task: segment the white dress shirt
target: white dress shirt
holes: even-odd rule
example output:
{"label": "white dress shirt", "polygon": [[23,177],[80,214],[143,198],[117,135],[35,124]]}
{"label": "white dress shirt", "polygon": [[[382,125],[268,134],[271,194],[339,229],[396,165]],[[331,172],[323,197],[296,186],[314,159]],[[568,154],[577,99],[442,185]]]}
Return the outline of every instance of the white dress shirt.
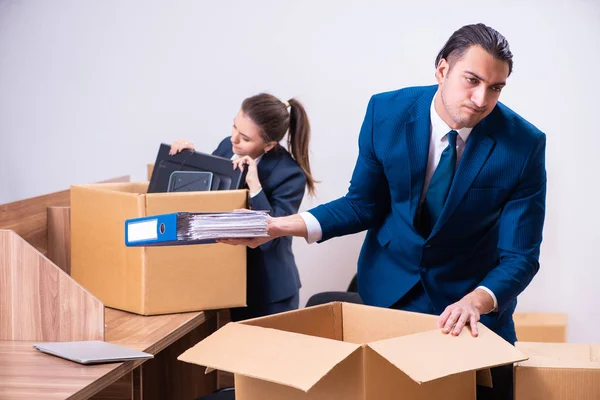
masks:
{"label": "white dress shirt", "polygon": [[[432,177],[441,157],[443,151],[448,146],[447,139],[447,133],[452,130],[441,118],[435,109],[435,96],[430,108],[431,135],[430,140],[428,162],[423,190],[420,202],[423,202]],[[299,214],[303,219],[307,228],[307,243],[313,243],[319,241],[322,236],[322,230],[320,224],[316,218],[308,212],[303,212]],[[458,132],[456,144],[457,156],[457,166],[462,156],[472,128],[463,128],[455,131]],[[493,299],[494,303],[494,307],[493,311],[497,310],[497,298],[489,288],[482,286],[477,287],[487,292]]]}

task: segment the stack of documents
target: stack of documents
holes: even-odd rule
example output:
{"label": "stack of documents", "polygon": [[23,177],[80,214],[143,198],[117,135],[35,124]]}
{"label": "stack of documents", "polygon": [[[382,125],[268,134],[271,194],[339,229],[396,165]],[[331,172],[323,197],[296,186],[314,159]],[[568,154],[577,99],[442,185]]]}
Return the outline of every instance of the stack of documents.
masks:
{"label": "stack of documents", "polygon": [[267,229],[268,215],[267,211],[257,211],[247,210],[245,211],[210,213],[174,213],[127,220],[125,224],[125,239],[127,246],[176,245],[207,243],[214,243],[215,239],[237,238],[268,237]]}
{"label": "stack of documents", "polygon": [[180,214],[177,221],[177,234],[178,240],[196,240],[226,238],[240,238],[263,237],[268,236],[267,231],[267,213],[263,211],[252,211],[248,211],[217,213],[190,213]]}

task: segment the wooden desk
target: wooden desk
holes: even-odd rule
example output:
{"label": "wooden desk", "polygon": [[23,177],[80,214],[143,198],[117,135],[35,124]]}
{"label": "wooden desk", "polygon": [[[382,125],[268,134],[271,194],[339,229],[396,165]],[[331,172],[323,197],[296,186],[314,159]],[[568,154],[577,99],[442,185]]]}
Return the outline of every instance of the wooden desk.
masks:
{"label": "wooden desk", "polygon": [[32,399],[36,398],[53,399],[86,399],[97,393],[115,381],[131,372],[137,366],[132,362],[91,366],[84,366],[58,358],[44,354],[32,348],[33,341],[0,341],[0,399]]}
{"label": "wooden desk", "polygon": [[112,343],[155,354],[163,350],[196,328],[202,325],[208,320],[216,317],[216,313],[210,311],[173,314],[153,316],[143,316],[113,309],[106,308],[105,313],[106,335],[105,340]]}
{"label": "wooden desk", "polygon": [[0,399],[30,399],[34,398],[55,399],[98,399],[189,399],[214,391],[216,385],[215,373],[204,375],[204,368],[177,361],[175,357],[211,333],[216,329],[216,312],[198,312],[145,317],[107,308],[105,312],[106,341],[155,354],[155,358],[151,360],[88,366],[84,366],[42,353],[32,348],[33,341],[0,341]]}
{"label": "wooden desk", "polygon": [[[86,399],[91,397],[95,400],[106,399],[114,400],[191,399],[210,393],[216,388],[216,373],[205,374],[202,367],[177,361],[179,355],[216,330],[217,320],[215,312],[198,312],[145,317],[112,309],[105,308],[104,316],[106,341],[155,354],[152,360],[89,366],[84,366],[39,352],[32,348],[33,341],[0,341],[0,399]],[[48,218],[59,225],[57,231],[49,232],[55,236],[65,233],[64,225],[68,225],[64,210],[48,210],[49,207],[66,207],[70,204],[69,190],[38,197],[0,205],[0,228],[12,229],[41,252],[64,264],[59,266],[69,273],[68,247],[68,236],[53,239],[48,237]],[[129,176],[110,180],[114,182],[129,181]],[[48,244],[55,248],[49,249]]]}

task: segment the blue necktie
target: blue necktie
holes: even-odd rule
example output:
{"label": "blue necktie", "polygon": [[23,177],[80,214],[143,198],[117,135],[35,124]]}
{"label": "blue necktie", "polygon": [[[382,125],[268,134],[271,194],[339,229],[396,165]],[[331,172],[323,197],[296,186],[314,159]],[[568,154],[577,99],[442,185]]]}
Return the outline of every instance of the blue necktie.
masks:
{"label": "blue necktie", "polygon": [[458,133],[453,130],[446,134],[448,145],[443,151],[438,165],[432,177],[428,188],[426,194],[422,212],[422,227],[424,236],[429,236],[441,213],[450,189],[454,175],[457,161],[456,142]]}

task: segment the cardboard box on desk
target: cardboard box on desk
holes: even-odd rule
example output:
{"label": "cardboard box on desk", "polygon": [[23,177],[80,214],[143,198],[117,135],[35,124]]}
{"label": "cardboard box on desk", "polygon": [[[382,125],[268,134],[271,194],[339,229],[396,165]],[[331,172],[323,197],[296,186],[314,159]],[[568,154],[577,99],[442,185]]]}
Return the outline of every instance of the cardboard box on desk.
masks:
{"label": "cardboard box on desk", "polygon": [[467,328],[457,337],[442,334],[435,326],[438,317],[427,315],[346,303],[328,304],[227,325],[179,356],[179,360],[235,373],[236,398],[248,400],[263,399],[312,400],[388,400],[439,399],[473,400],[476,395],[476,371],[525,359],[521,352],[480,324],[480,337],[473,338]]}
{"label": "cardboard box on desk", "polygon": [[526,361],[520,362],[515,366],[515,400],[569,400],[600,399],[600,344],[591,345],[587,344],[561,343],[539,343],[517,342],[515,346],[530,358]]}
{"label": "cardboard box on desk", "polygon": [[513,316],[518,341],[531,342],[546,342],[563,343],[567,341],[567,327],[568,315],[563,313],[527,312],[522,313],[515,313]]}
{"label": "cardboard box on desk", "polygon": [[150,315],[233,307],[246,305],[246,247],[217,244],[165,247],[145,247],[133,248],[125,246],[123,225],[126,219],[179,211],[227,211],[247,207],[247,190],[202,192],[146,194],[148,183],[111,184],[75,185],[71,187],[71,203],[72,277],[102,301],[107,306],[144,315]]}

